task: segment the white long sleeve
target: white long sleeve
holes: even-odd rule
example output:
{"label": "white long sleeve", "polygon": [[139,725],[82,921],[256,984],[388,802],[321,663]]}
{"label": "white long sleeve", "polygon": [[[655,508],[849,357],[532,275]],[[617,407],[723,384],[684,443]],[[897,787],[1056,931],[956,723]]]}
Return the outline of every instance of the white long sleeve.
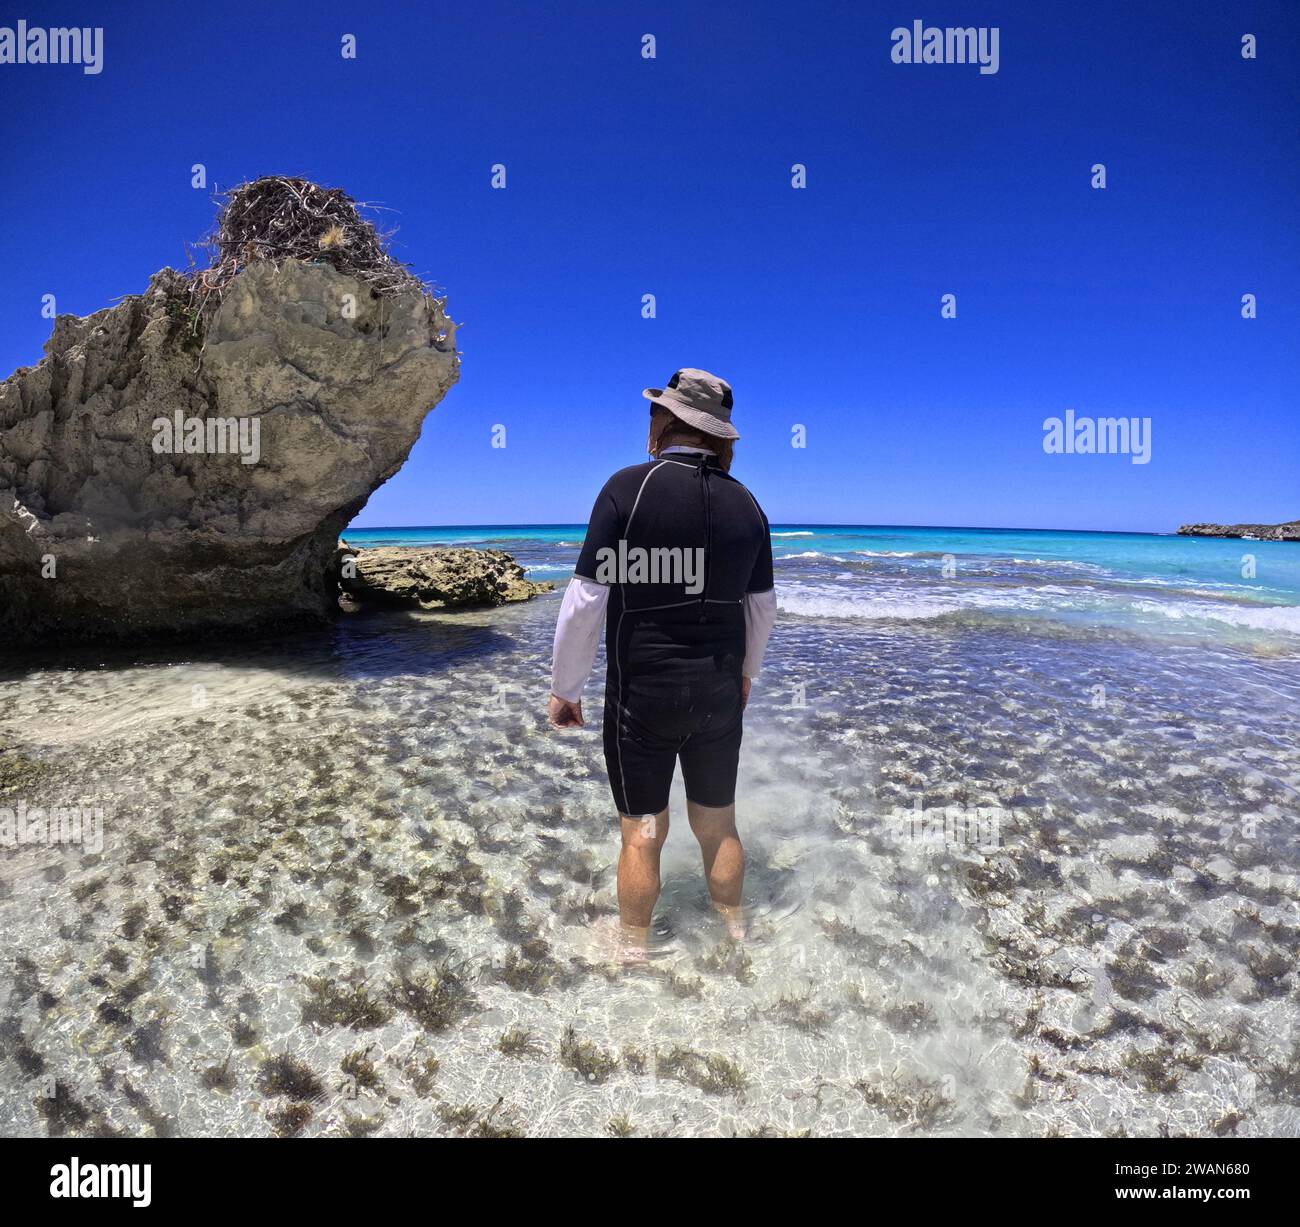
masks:
{"label": "white long sleeve", "polygon": [[746,634],[746,650],[743,668],[743,676],[751,678],[756,677],[760,672],[769,637],[777,616],[777,600],[774,588],[761,593],[747,593],[744,598],[744,614]]}
{"label": "white long sleeve", "polygon": [[571,702],[578,702],[589,676],[597,653],[610,590],[608,586],[576,576],[569,581],[556,624],[553,654],[552,694]]}

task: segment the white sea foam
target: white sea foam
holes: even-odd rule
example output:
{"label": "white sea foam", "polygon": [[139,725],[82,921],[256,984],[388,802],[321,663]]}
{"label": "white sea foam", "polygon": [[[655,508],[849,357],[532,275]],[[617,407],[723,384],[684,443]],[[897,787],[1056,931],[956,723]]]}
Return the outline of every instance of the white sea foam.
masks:
{"label": "white sea foam", "polygon": [[1049,585],[992,589],[952,585],[940,591],[896,585],[884,587],[861,582],[854,577],[841,584],[800,584],[777,587],[779,608],[791,614],[813,617],[851,618],[857,620],[923,620],[937,618],[969,609],[1026,613],[1081,608],[1079,595],[1067,589]]}
{"label": "white sea foam", "polygon": [[779,609],[787,613],[811,617],[877,620],[924,620],[955,612],[963,607],[958,602],[921,595],[901,595],[869,589],[851,591],[844,587],[824,585],[798,585],[777,588]]}
{"label": "white sea foam", "polygon": [[1150,626],[1153,618],[1185,623],[1198,621],[1213,622],[1271,634],[1300,635],[1300,606],[1250,606],[1219,601],[1159,600],[1133,600],[1121,595],[1093,589],[1071,589],[1049,584],[995,588],[952,586],[941,591],[896,586],[882,587],[851,578],[838,583],[778,585],[779,609],[797,616],[875,621],[891,620],[922,621],[970,610],[998,613],[1042,616],[1087,614],[1100,625]]}
{"label": "white sea foam", "polygon": [[1139,601],[1134,606],[1143,611],[1179,621],[1204,620],[1254,630],[1300,636],[1300,606],[1250,606],[1188,601],[1173,602]]}
{"label": "white sea foam", "polygon": [[1038,558],[1028,559],[1017,557],[1013,557],[1010,562],[1021,565],[1040,565],[1057,567],[1065,569],[1081,570],[1096,574],[1106,574],[1106,569],[1096,564],[1082,561],[1061,559],[1048,559]]}
{"label": "white sea foam", "polygon": [[815,533],[808,531],[791,531],[787,532],[770,532],[771,538],[785,538],[814,537]]}

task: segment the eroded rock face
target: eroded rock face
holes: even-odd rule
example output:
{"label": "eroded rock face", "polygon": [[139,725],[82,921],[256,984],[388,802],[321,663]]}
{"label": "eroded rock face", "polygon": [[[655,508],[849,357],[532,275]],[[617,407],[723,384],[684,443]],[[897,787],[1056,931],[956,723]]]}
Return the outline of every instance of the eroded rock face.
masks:
{"label": "eroded rock face", "polygon": [[[439,303],[418,291],[381,298],[327,265],[254,263],[231,282],[203,337],[192,337],[179,275],[168,269],[154,276],[146,293],[84,319],[60,315],[39,365],[21,369],[0,386],[0,644],[79,638],[222,632],[326,618],[336,611],[335,555],[339,533],[378,486],[398,470],[418,437],[423,419],[459,377],[453,330]],[[190,441],[231,451],[157,451],[155,443],[185,447],[184,432],[169,440],[155,422],[224,419],[244,432],[195,430]]]}
{"label": "eroded rock face", "polygon": [[351,567],[342,567],[341,587],[365,604],[414,605],[427,609],[495,605],[524,600],[552,589],[553,583],[526,580],[524,570],[507,552],[456,547],[377,547],[356,550],[344,546],[340,554],[355,561]]}

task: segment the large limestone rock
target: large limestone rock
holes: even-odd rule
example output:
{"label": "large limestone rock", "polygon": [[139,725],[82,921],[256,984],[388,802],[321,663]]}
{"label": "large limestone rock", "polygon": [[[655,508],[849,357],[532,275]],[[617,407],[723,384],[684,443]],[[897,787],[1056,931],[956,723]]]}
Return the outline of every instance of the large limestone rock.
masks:
{"label": "large limestone rock", "polygon": [[[454,331],[439,302],[417,290],[381,297],[326,264],[251,264],[230,283],[204,335],[194,336],[182,279],[169,269],[154,276],[147,292],[86,318],[59,316],[39,366],[21,369],[0,386],[0,643],[232,630],[322,618],[337,610],[336,553],[339,533],[377,487],[399,469],[419,435],[423,418],[458,378]],[[249,444],[253,418],[261,431],[256,464],[239,455],[156,451],[157,419],[188,419],[240,419]]]}
{"label": "large limestone rock", "polygon": [[345,592],[358,598],[362,604],[418,606],[427,610],[468,606],[492,606],[524,600],[553,589],[552,582],[526,580],[524,569],[505,551],[450,547],[376,547],[357,550],[343,545],[340,583]]}

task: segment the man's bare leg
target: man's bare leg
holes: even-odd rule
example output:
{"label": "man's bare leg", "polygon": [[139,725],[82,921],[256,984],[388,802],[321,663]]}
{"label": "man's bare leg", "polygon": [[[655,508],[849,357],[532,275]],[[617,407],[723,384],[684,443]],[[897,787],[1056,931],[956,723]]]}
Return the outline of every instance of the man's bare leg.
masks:
{"label": "man's bare leg", "polygon": [[687,805],[690,826],[700,845],[708,889],[715,908],[723,918],[732,937],[738,940],[745,936],[745,921],[741,904],[745,867],[744,852],[736,829],[734,804],[724,807],[707,807],[688,800]]}
{"label": "man's bare leg", "polygon": [[661,813],[643,817],[621,816],[622,846],[618,866],[617,886],[620,915],[625,943],[643,950],[647,947],[652,913],[660,892],[660,853],[668,832],[668,811],[666,807]]}

